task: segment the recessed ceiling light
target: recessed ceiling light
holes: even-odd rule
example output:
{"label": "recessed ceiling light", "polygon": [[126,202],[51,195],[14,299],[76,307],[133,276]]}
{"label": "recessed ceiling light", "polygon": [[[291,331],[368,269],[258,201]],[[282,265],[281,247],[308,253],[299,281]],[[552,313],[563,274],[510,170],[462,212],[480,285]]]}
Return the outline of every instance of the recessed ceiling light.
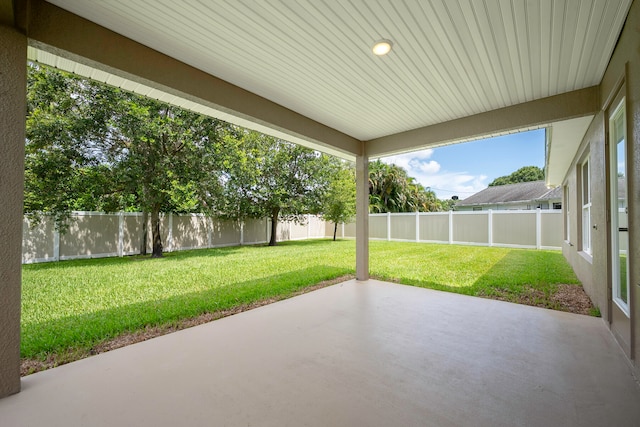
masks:
{"label": "recessed ceiling light", "polygon": [[379,56],[383,56],[387,54],[391,51],[393,44],[390,40],[383,39],[376,42],[373,46],[372,50],[374,54]]}

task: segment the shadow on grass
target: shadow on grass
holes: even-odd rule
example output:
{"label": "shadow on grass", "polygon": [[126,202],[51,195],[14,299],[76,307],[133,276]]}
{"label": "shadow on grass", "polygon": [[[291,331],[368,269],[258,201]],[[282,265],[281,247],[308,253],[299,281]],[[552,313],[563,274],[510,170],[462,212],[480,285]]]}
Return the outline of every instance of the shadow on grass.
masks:
{"label": "shadow on grass", "polygon": [[112,338],[126,332],[131,332],[149,326],[162,325],[197,316],[205,312],[213,313],[267,299],[283,299],[292,295],[297,291],[320,282],[352,273],[351,269],[323,265],[270,276],[201,291],[175,296],[169,298],[127,305],[111,309],[51,320],[52,321],[22,325],[21,357],[34,357],[45,358],[47,354],[79,347],[88,348],[106,339]]}
{"label": "shadow on grass", "polygon": [[[181,251],[165,252],[163,258],[153,258],[149,255],[135,255],[120,257],[109,257],[91,258],[29,264],[24,264],[22,268],[37,271],[42,271],[52,269],[57,269],[66,267],[73,268],[87,266],[92,267],[122,265],[132,262],[171,260],[176,260],[198,258],[218,257],[230,255],[243,250],[252,249],[269,248],[268,244],[256,244],[237,246],[229,246],[217,248],[196,249]],[[306,240],[277,242],[277,245],[270,248],[287,247],[311,247],[326,243],[332,239],[312,239]]]}
{"label": "shadow on grass", "polygon": [[34,271],[45,271],[51,269],[70,268],[93,267],[109,267],[121,265],[127,265],[132,262],[138,262],[151,261],[155,262],[170,261],[175,261],[183,259],[216,257],[227,256],[236,253],[244,247],[238,246],[204,249],[198,249],[182,251],[169,252],[165,252],[162,258],[151,258],[151,255],[135,255],[120,257],[106,257],[66,260],[61,261],[29,264],[23,265],[23,269]]}
{"label": "shadow on grass", "polygon": [[[279,241],[275,246],[271,246],[271,248],[296,246],[299,247],[311,247],[316,246],[322,244],[327,244],[327,242],[332,242],[332,238],[316,238],[312,239],[299,240]],[[253,246],[257,247],[269,247],[267,243]],[[335,242],[338,243],[339,240]],[[343,242],[346,240],[342,240]]]}

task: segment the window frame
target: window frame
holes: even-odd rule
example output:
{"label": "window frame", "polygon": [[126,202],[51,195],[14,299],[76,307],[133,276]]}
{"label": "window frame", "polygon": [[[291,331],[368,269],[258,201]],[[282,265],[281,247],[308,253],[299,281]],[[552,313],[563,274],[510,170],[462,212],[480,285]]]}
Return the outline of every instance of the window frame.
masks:
{"label": "window frame", "polygon": [[564,194],[563,207],[562,207],[565,211],[565,238],[568,243],[571,243],[571,232],[570,228],[571,224],[571,219],[570,217],[571,213],[570,192],[570,188],[568,184],[564,184]]}
{"label": "window frame", "polygon": [[581,251],[591,256],[592,252],[591,214],[592,200],[591,202],[590,157],[587,153],[585,160],[580,163],[580,184],[581,206],[581,216],[582,220],[581,225],[582,230]]}
{"label": "window frame", "polygon": [[[612,153],[617,152],[618,143],[623,139],[626,149],[629,142],[627,138],[627,120],[626,97],[623,96],[618,102],[608,118],[608,134],[610,170],[610,188],[612,192],[609,202],[611,213],[611,257],[610,261],[612,270],[612,300],[626,315],[630,317],[630,309],[629,286],[630,282],[629,257],[625,252],[625,268],[621,270],[620,240],[613,238],[614,233],[619,234],[620,201],[618,197],[618,170],[620,161],[617,155]],[[626,151],[625,153],[625,168],[624,175],[627,180],[629,164]],[[628,192],[625,196],[626,200],[623,209],[628,209]],[[616,124],[616,120],[621,120],[619,130]],[[623,297],[622,284],[623,280],[625,284]],[[626,277],[620,277],[623,270]],[[627,234],[627,248],[629,237]]]}

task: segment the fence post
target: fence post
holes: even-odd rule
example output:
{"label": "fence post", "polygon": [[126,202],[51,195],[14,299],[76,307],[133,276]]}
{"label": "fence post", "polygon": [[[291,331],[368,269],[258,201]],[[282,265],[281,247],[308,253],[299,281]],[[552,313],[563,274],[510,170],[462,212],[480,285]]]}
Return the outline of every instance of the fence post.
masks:
{"label": "fence post", "polygon": [[542,226],[541,221],[542,213],[541,208],[537,208],[536,211],[536,247],[537,249],[541,249],[542,231]]}
{"label": "fence post", "polygon": [[345,223],[343,222],[341,226],[342,239],[343,238],[345,237]]}
{"label": "fence post", "polygon": [[60,261],[60,233],[58,229],[54,226],[53,243],[53,257],[54,261]]}
{"label": "fence post", "polygon": [[453,211],[450,210],[449,213],[449,244],[453,244]]}
{"label": "fence post", "polygon": [[266,226],[265,224],[266,238],[266,242],[269,242],[270,238],[270,228],[269,226],[270,220],[271,219],[267,218],[265,220]]}
{"label": "fence post", "polygon": [[390,241],[391,239],[391,213],[389,212],[387,212],[387,240]]}
{"label": "fence post", "polygon": [[493,246],[493,210],[489,208],[488,213],[488,242],[489,246]]}
{"label": "fence post", "polygon": [[415,234],[416,242],[419,242],[420,238],[420,222],[419,211],[416,211],[415,224],[415,229],[416,233]]}
{"label": "fence post", "polygon": [[307,214],[307,239],[311,238],[310,237],[311,221],[311,215],[309,214]]}
{"label": "fence post", "polygon": [[241,222],[240,220],[240,245],[241,247],[244,243],[244,227],[245,223],[243,219]]}
{"label": "fence post", "polygon": [[170,212],[168,216],[168,223],[167,244],[167,252],[171,252],[173,248],[173,216],[171,212]]}
{"label": "fence post", "polygon": [[207,216],[207,239],[208,247],[211,248],[213,247],[213,219],[211,216]]}
{"label": "fence post", "polygon": [[117,249],[119,257],[123,257],[124,253],[124,212],[120,211],[118,214],[119,227],[118,232],[118,249]]}

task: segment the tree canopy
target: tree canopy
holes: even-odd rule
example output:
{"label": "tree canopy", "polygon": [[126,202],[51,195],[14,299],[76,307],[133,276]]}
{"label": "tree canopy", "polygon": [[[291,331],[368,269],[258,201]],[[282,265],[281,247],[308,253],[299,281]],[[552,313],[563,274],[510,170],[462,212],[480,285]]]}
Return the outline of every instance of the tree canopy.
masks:
{"label": "tree canopy", "polygon": [[323,202],[329,182],[332,160],[327,156],[307,148],[252,131],[238,128],[225,138],[220,154],[223,159],[224,178],[223,201],[219,213],[225,217],[242,220],[247,217],[271,218],[271,235],[269,245],[275,245],[277,237],[277,225],[280,220],[304,221],[304,214],[317,214],[322,212]]}
{"label": "tree canopy", "polygon": [[25,176],[25,212],[34,217],[43,213],[53,215],[59,228],[65,229],[71,210],[139,210],[152,215],[153,256],[162,256],[162,240],[160,234],[160,212],[200,212],[213,208],[214,199],[220,192],[216,173],[219,169],[214,150],[219,141],[223,122],[99,83],[46,67],[30,65],[28,70],[26,163]]}
{"label": "tree canopy", "polygon": [[399,212],[430,212],[444,210],[442,204],[437,198],[433,191],[427,190],[412,177],[408,176],[407,172],[402,167],[392,164],[387,164],[379,160],[369,164],[369,176],[370,212],[374,213]]}
{"label": "tree canopy", "polygon": [[545,178],[544,171],[540,168],[536,166],[526,166],[521,168],[509,175],[499,177],[495,179],[488,186],[497,186],[524,182],[528,182],[542,180]]}
{"label": "tree canopy", "polygon": [[341,223],[346,223],[352,220],[356,213],[356,194],[355,171],[353,164],[349,164],[341,162],[336,162],[332,171],[328,189],[325,197],[322,215],[323,219],[334,223],[333,241],[336,241],[337,226]]}

